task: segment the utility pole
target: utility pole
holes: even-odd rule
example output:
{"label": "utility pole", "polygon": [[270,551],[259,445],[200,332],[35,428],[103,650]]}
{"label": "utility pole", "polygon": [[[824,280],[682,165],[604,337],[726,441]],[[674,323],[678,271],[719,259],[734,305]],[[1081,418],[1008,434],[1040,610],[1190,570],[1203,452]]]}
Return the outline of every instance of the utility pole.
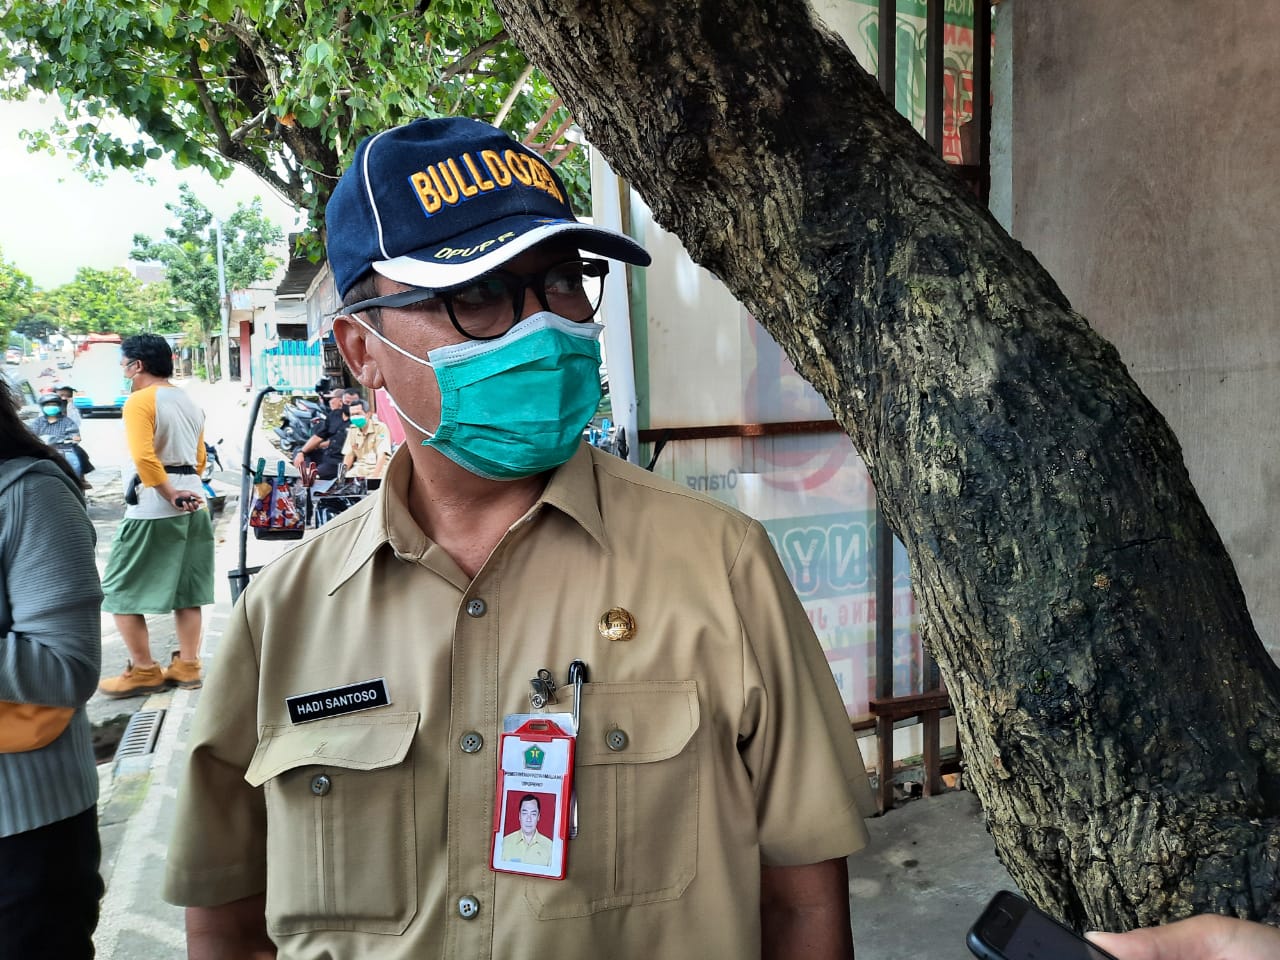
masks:
{"label": "utility pole", "polygon": [[219,292],[220,332],[219,353],[219,379],[229,379],[230,362],[229,329],[229,306],[227,297],[224,261],[222,223],[220,219],[215,218],[217,268]]}

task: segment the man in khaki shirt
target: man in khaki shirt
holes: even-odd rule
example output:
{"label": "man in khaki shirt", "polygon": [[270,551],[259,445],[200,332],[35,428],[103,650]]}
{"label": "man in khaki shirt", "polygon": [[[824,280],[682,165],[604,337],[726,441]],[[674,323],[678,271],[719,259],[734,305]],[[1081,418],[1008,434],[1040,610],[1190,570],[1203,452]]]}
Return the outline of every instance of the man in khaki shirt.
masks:
{"label": "man in khaki shirt", "polygon": [[373,412],[367,409],[363,400],[357,399],[348,405],[350,424],[347,430],[342,452],[347,476],[363,478],[370,480],[380,480],[391,452],[391,445],[389,431]]}
{"label": "man in khaki shirt", "polygon": [[518,810],[519,828],[504,837],[501,849],[501,857],[504,861],[542,866],[550,866],[552,851],[552,841],[537,830],[540,813],[540,802],[536,796],[526,795],[520,799]]}
{"label": "man in khaki shirt", "polygon": [[[762,527],[750,518],[581,443],[580,433],[599,401],[596,310],[606,262],[583,257],[582,250],[645,266],[649,256],[624,236],[576,222],[551,168],[504,134],[474,120],[419,120],[365,141],[327,208],[330,263],[345,306],[333,329],[346,361],[364,387],[386,389],[406,426],[407,442],[391,461],[381,490],[255,577],[233,613],[197,717],[177,828],[167,859],[166,898],[187,905],[191,957],[372,958],[576,958],[852,957],[845,857],[867,842],[862,817],[874,808],[859,755],[824,656]],[[547,669],[561,685],[552,712],[573,711],[572,660],[587,664],[573,768],[577,832],[566,844],[563,881],[491,870],[498,825],[498,746],[505,716],[531,713],[530,679]]]}

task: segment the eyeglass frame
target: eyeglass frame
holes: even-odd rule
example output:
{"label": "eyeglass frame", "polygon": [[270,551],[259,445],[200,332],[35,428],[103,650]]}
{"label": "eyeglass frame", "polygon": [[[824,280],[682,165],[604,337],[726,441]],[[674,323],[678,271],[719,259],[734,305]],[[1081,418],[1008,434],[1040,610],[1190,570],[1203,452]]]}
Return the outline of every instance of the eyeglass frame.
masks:
{"label": "eyeglass frame", "polygon": [[[600,270],[595,279],[603,281],[608,274],[610,265],[608,260],[594,258],[570,257],[551,264],[536,272],[522,276],[498,268],[481,274],[465,282],[442,288],[414,287],[403,291],[363,300],[341,308],[334,316],[353,316],[357,313],[381,307],[403,308],[438,299],[443,303],[452,325],[459,334],[469,340],[484,341],[496,340],[504,336],[518,323],[523,310],[525,293],[532,287],[541,306],[551,312],[545,290],[546,277],[549,272],[568,263],[580,263]],[[513,308],[511,324],[500,333],[490,336],[478,336],[465,331],[454,313],[452,295],[473,285],[488,277],[509,278],[513,283],[506,284]],[[573,322],[587,322],[598,312],[603,299],[603,290],[600,299],[587,316]]]}

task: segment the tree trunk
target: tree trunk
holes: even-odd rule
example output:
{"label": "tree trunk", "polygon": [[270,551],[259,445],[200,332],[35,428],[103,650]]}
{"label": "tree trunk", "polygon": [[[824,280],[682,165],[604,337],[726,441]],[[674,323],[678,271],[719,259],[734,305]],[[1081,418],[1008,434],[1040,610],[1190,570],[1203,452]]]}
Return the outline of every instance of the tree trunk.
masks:
{"label": "tree trunk", "polygon": [[517,43],[548,75],[592,141],[646,200],[656,217],[755,314],[827,401],[865,460],[891,525],[907,546],[926,644],[937,660],[955,702],[966,759],[1000,856],[1023,891],[1074,925],[1118,929],[1206,910],[1280,922],[1280,672],[1257,639],[1230,559],[1191,485],[1172,431],[1129,376],[1116,351],[1076,314],[1043,268],[1001,229],[891,106],[841,42],[816,25],[801,0],[494,0]]}

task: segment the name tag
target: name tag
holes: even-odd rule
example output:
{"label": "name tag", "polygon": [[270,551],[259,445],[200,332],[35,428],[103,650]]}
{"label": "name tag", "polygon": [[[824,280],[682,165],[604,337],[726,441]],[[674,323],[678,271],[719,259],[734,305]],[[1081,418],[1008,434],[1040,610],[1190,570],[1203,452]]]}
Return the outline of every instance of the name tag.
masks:
{"label": "name tag", "polygon": [[348,685],[289,697],[285,701],[292,724],[297,724],[366,710],[391,704],[385,678],[379,678]]}

